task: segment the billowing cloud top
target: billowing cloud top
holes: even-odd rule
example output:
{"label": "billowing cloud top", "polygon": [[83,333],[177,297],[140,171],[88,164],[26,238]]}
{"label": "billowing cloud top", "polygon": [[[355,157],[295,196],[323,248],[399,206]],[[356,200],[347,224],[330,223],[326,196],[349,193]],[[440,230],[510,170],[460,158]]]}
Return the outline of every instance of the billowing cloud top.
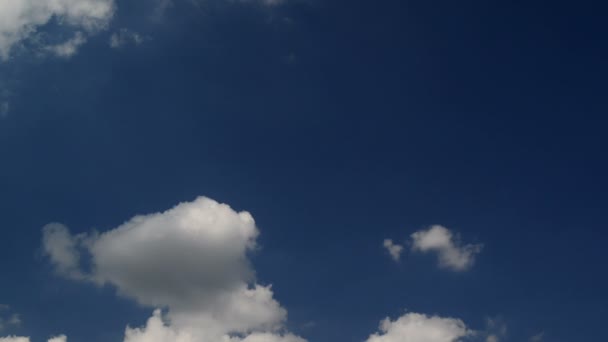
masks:
{"label": "billowing cloud top", "polygon": [[463,337],[471,334],[462,321],[458,319],[450,318],[443,318],[435,316],[430,317],[425,315],[414,313],[408,313],[393,321],[387,318],[380,323],[380,332],[372,335],[365,342],[453,342]]}
{"label": "billowing cloud top", "polygon": [[[256,239],[259,233],[252,216],[247,212],[236,212],[229,206],[201,196],[194,201],[180,204],[165,212],[134,217],[122,225],[105,233],[73,236],[64,225],[52,224],[43,227],[43,246],[57,272],[72,279],[112,285],[124,296],[132,298],[142,305],[169,309],[164,317],[160,310],[155,311],[145,327],[126,330],[125,341],[133,342],[172,341],[194,342],[245,341],[304,341],[289,334],[281,333],[287,313],[273,297],[272,287],[256,284],[254,273],[246,254],[256,247]],[[92,267],[90,271],[83,270],[80,265],[81,255],[79,251],[85,251],[91,260]]]}

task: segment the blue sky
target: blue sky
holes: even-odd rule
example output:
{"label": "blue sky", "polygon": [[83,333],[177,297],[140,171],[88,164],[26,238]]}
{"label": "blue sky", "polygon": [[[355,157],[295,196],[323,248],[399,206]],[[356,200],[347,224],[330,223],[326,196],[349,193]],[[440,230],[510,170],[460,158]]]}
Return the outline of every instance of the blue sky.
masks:
{"label": "blue sky", "polygon": [[46,341],[57,342],[308,342],[608,341],[603,322],[608,314],[605,223],[608,164],[606,153],[608,54],[604,5],[554,1],[531,3],[285,0],[281,1],[175,0],[59,0],[52,4],[31,0],[18,0],[0,6],[0,342]]}

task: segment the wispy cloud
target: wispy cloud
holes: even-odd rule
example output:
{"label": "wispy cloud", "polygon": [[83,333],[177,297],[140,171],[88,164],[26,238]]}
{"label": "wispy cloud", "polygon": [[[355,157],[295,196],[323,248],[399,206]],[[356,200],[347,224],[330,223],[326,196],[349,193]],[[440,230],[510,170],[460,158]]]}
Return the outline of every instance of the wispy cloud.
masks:
{"label": "wispy cloud", "polygon": [[48,46],[45,49],[50,52],[59,57],[68,58],[72,56],[77,52],[78,48],[86,42],[86,38],[82,32],[76,32],[73,37],[60,44]]}
{"label": "wispy cloud", "polygon": [[111,35],[109,42],[110,47],[115,48],[119,48],[129,44],[139,45],[143,43],[144,39],[140,34],[134,31],[124,28],[122,28]]}

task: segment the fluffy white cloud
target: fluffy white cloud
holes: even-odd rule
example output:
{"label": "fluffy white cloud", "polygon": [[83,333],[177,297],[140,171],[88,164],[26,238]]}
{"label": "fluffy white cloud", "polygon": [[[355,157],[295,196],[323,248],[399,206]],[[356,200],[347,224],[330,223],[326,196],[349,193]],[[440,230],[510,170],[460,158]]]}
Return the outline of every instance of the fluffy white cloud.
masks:
{"label": "fluffy white cloud", "polygon": [[453,318],[444,318],[436,316],[428,316],[416,313],[408,313],[393,321],[387,318],[382,321],[379,328],[380,332],[372,335],[365,342],[453,342],[472,333],[461,320]]}
{"label": "fluffy white cloud", "polygon": [[8,1],[0,1],[0,58],[7,59],[13,47],[36,32],[38,28],[48,23],[54,18],[62,25],[92,33],[105,27],[113,16],[115,8],[114,0],[54,0],[50,1],[34,0],[12,0]]}
{"label": "fluffy white cloud", "polygon": [[386,239],[383,241],[383,245],[387,250],[393,259],[396,261],[400,260],[401,253],[403,252],[403,246],[396,244],[390,239]]}
{"label": "fluffy white cloud", "polygon": [[470,269],[474,263],[476,254],[480,252],[482,248],[482,244],[473,244],[461,245],[457,238],[455,238],[451,231],[444,227],[439,225],[434,225],[428,229],[416,232],[411,235],[412,241],[412,248],[416,251],[426,252],[433,251],[438,253],[440,267],[446,268],[456,271],[462,271]]}
{"label": "fluffy white cloud", "polygon": [[[273,297],[271,287],[257,284],[247,254],[256,248],[256,239],[259,233],[252,216],[247,212],[236,212],[227,205],[202,197],[192,202],[180,204],[165,212],[135,217],[118,227],[102,234],[72,236],[64,225],[54,224],[43,227],[43,247],[58,272],[71,278],[93,282],[99,285],[109,284],[115,287],[121,295],[132,298],[144,306],[169,308],[166,314],[156,311],[144,328],[126,329],[125,342],[153,342],[157,341],[204,342],[238,341],[257,342],[276,341],[287,342],[304,341],[281,333],[287,313]],[[91,272],[81,271],[79,250],[85,250],[91,259]]]}

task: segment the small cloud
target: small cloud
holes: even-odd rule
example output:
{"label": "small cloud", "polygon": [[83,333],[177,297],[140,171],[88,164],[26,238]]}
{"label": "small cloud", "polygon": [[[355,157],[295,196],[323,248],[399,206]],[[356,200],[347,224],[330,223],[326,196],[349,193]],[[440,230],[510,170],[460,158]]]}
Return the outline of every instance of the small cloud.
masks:
{"label": "small cloud", "polygon": [[65,342],[67,341],[67,337],[64,335],[58,335],[60,336],[53,337],[48,340],[48,342]]}
{"label": "small cloud", "polygon": [[68,40],[62,43],[55,45],[47,46],[45,49],[50,52],[57,56],[57,57],[68,58],[74,55],[77,51],[80,46],[84,44],[87,40],[82,32],[76,32],[74,36]]}
{"label": "small cloud", "polygon": [[393,259],[393,260],[398,261],[400,260],[400,256],[403,251],[404,247],[400,245],[396,244],[390,239],[385,239],[383,243],[383,245],[387,250]]}
{"label": "small cloud", "polygon": [[486,337],[486,342],[499,342],[499,338],[495,335],[490,335]]}
{"label": "small cloud", "polygon": [[113,48],[119,48],[124,46],[128,44],[132,44],[139,45],[143,43],[144,39],[140,34],[129,29],[123,28],[118,31],[113,33],[110,38],[109,45]]}
{"label": "small cloud", "polygon": [[544,332],[541,332],[537,334],[531,337],[530,337],[529,341],[532,342],[539,342],[543,341],[544,337]]}
{"label": "small cloud", "polygon": [[423,252],[437,252],[439,259],[439,266],[448,269],[455,271],[464,271],[470,269],[473,265],[477,254],[481,252],[483,245],[479,244],[473,244],[461,245],[458,238],[451,231],[444,227],[439,225],[434,225],[428,229],[416,232],[411,235],[413,242],[413,250]]}

